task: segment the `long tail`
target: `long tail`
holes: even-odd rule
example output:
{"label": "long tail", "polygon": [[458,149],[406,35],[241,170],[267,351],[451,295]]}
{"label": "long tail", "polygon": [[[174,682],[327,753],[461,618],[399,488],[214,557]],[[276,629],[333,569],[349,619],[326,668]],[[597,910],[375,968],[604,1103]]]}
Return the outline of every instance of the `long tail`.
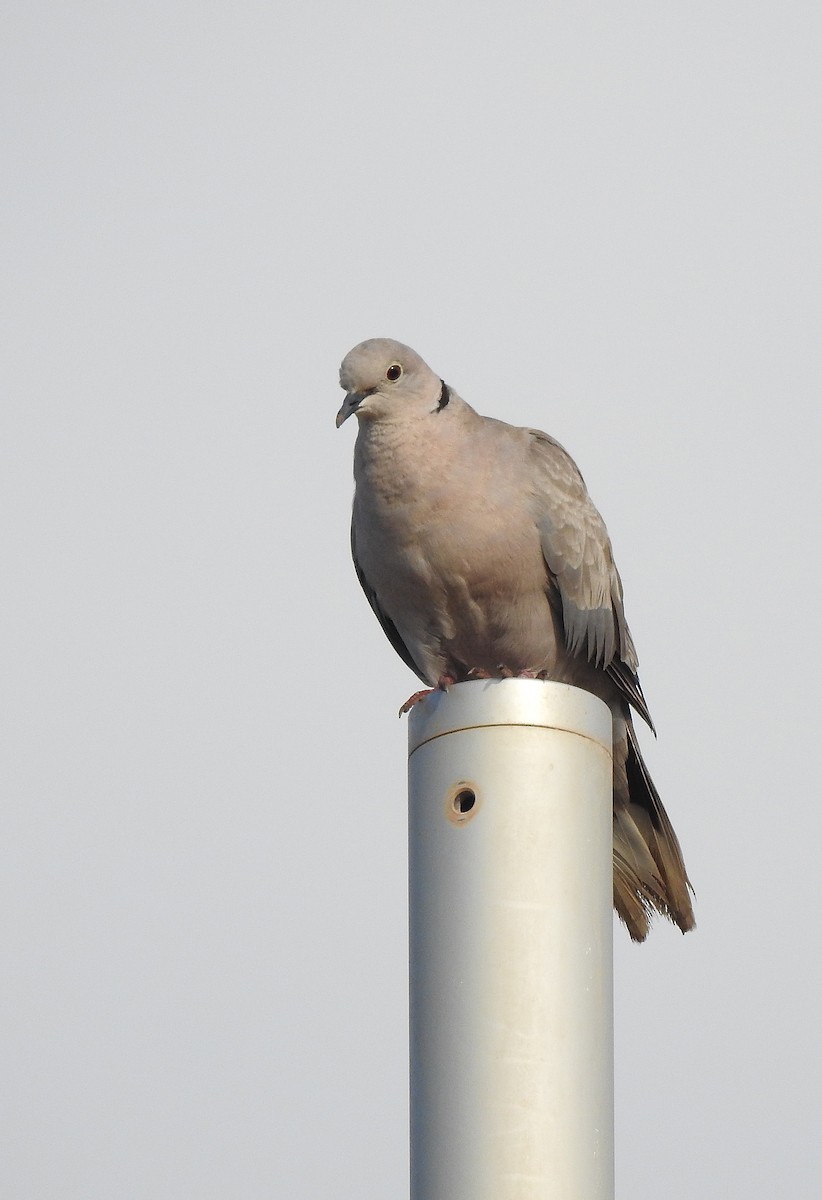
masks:
{"label": "long tail", "polygon": [[679,842],[642,757],[631,721],[628,716],[625,742],[615,747],[614,812],[614,906],[635,941],[643,941],[648,932],[651,914],[658,912],[673,921],[684,933],[694,928],[695,922],[691,901],[692,888],[685,869]]}

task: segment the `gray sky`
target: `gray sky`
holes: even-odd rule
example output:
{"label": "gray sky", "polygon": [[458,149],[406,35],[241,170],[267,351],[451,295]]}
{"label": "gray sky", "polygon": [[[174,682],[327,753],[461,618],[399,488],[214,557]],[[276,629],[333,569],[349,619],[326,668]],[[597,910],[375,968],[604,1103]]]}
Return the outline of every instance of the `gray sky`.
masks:
{"label": "gray sky", "polygon": [[706,3],[310,4],[281,16],[270,3],[8,3],[4,6],[2,507],[5,640],[2,670],[2,1193],[17,1200],[213,1200],[303,1196],[376,1200],[407,1194],[405,730],[395,712],[415,682],[387,643],[360,592],[347,555],[353,423],[335,432],[338,360],[361,338],[390,335],[411,344],[478,410],[552,432],[576,457],[612,534],[659,741],[642,740],[697,888],[698,932],[686,938],[660,925],[641,948],[616,931],[617,1196],[816,1197],[822,1170],[819,929],[818,624],[820,233],[820,6],[809,3]]}

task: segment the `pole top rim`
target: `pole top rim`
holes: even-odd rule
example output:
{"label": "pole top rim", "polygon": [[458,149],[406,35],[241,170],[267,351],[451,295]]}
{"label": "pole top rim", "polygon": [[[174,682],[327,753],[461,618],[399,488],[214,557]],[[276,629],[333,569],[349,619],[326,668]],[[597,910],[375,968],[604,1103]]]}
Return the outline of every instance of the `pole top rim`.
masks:
{"label": "pole top rim", "polygon": [[523,726],[560,730],[577,734],[597,742],[610,754],[612,749],[612,715],[606,703],[589,692],[565,683],[516,678],[468,681],[450,686],[447,692],[435,691],[412,707],[409,717],[409,755],[432,739],[465,730],[493,726]]}

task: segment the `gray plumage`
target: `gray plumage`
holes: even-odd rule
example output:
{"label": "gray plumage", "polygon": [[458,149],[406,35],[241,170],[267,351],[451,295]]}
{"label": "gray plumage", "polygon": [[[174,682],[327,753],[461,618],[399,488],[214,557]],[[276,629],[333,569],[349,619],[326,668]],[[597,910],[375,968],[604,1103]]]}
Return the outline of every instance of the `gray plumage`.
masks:
{"label": "gray plumage", "polygon": [[431,688],[476,677],[531,675],[576,685],[601,697],[612,709],[614,742],[614,905],[635,941],[646,937],[650,914],[656,909],[686,931],[695,925],[680,846],[640,753],[631,717],[631,706],[653,727],[637,674],[637,656],[623,610],[623,592],[606,528],[572,459],[554,439],[539,431],[517,427],[477,414],[408,347],[388,339],[373,339],[356,346],[341,363],[340,382],[347,394],[337,417],[338,426],[354,412],[360,425],[354,455],[355,490],[351,540],[357,576],[392,645],[411,669]]}

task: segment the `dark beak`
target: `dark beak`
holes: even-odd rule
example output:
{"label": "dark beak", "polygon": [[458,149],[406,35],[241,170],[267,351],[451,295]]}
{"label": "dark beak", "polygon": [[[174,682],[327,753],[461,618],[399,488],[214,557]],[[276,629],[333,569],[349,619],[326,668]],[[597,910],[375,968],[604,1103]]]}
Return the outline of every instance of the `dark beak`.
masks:
{"label": "dark beak", "polygon": [[346,394],[344,401],[337,414],[336,419],[336,427],[339,428],[360,406],[368,393],[351,392]]}

